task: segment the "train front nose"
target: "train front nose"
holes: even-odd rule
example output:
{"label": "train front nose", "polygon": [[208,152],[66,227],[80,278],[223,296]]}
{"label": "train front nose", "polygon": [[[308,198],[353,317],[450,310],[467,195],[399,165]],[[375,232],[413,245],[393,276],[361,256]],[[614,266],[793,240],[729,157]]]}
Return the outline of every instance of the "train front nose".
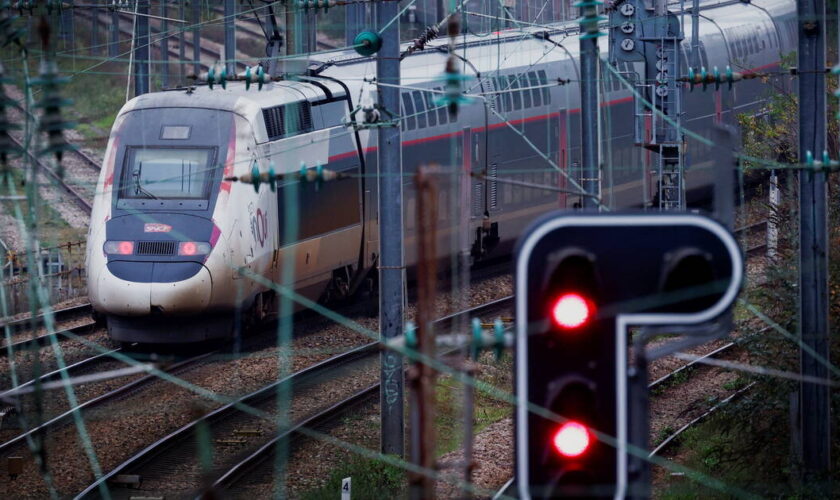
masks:
{"label": "train front nose", "polygon": [[209,263],[226,254],[224,240],[211,220],[180,214],[157,214],[154,222],[143,221],[140,217],[128,216],[108,221],[110,233],[103,246],[106,264],[96,280],[96,307],[107,314],[109,332],[114,339],[126,342],[165,343],[193,342],[228,335],[230,319],[213,310],[213,267]]}
{"label": "train front nose", "polygon": [[203,312],[209,304],[212,294],[212,277],[209,271],[203,264],[195,262],[172,262],[115,260],[107,263],[107,272],[102,274],[99,279],[100,302],[103,309],[112,314],[127,316],[138,316],[158,313],[169,314],[193,314]]}

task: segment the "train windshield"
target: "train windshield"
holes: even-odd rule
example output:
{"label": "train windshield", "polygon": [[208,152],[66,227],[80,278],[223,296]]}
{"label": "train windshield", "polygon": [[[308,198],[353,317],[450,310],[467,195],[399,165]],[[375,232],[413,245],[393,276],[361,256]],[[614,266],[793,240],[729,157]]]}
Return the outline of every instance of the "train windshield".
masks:
{"label": "train windshield", "polygon": [[206,148],[131,148],[128,152],[128,162],[122,176],[121,199],[172,199],[205,200],[209,197],[210,180],[212,176],[210,165],[212,149]]}

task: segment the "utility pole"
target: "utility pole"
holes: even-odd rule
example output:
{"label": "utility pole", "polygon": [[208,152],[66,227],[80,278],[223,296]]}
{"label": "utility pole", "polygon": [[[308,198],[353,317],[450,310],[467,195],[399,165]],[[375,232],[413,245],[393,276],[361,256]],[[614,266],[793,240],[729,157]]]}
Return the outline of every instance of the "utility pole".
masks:
{"label": "utility pole", "polygon": [[[435,358],[435,341],[433,326],[437,280],[437,257],[438,185],[436,176],[440,173],[433,167],[421,166],[415,176],[417,199],[417,225],[418,229],[417,258],[418,291],[417,310],[417,351],[428,358]],[[411,459],[415,465],[430,470],[436,470],[435,387],[436,370],[425,361],[411,363],[409,379],[411,388]],[[410,499],[419,500],[435,498],[435,480],[427,475],[412,473],[410,477]]]}
{"label": "utility pole", "polygon": [[356,35],[363,29],[365,18],[365,13],[366,3],[360,2],[352,3],[345,7],[346,18],[345,23],[345,43],[347,47],[353,46]]}
{"label": "utility pole", "polygon": [[584,0],[580,2],[581,22],[581,33],[579,38],[580,52],[580,67],[581,83],[580,87],[581,101],[581,125],[582,137],[581,186],[585,192],[596,196],[581,196],[581,207],[585,209],[593,209],[598,208],[599,188],[599,77],[600,62],[599,57],[597,7],[598,3],[593,0]]}
{"label": "utility pole", "polygon": [[149,4],[148,0],[141,0],[136,4],[135,29],[134,67],[135,89],[135,97],[149,92],[149,62],[150,58],[149,43]]}
{"label": "utility pole", "polygon": [[192,30],[193,56],[194,63],[193,64],[193,71],[196,76],[200,75],[201,71],[200,35],[200,20],[201,2],[197,0],[193,0],[191,5],[192,9],[192,18],[193,26]]}
{"label": "utility pole", "polygon": [[[383,342],[402,334],[403,324],[404,287],[402,191],[401,144],[399,123],[377,128],[378,145],[377,156],[379,186],[378,193],[380,264],[379,280],[380,284],[380,337]],[[404,377],[402,356],[393,350],[383,350],[381,356],[381,406],[381,451],[386,454],[404,456]],[[399,22],[391,22],[398,14],[398,2],[381,2],[376,5],[376,26],[380,29],[389,25],[381,34],[383,45],[376,58],[376,82],[393,85],[400,85],[400,67]],[[395,86],[378,86],[378,105],[395,114],[399,114],[399,89]]]}
{"label": "utility pole", "polygon": [[112,58],[118,57],[119,53],[119,16],[116,7],[112,6],[111,15],[110,38],[108,46],[108,56]]}
{"label": "utility pole", "polygon": [[169,30],[167,2],[164,0],[160,2],[161,24],[161,36],[160,43],[161,75],[161,86],[164,88],[168,88],[170,83],[169,80]]}
{"label": "utility pole", "polygon": [[99,23],[99,15],[100,9],[98,6],[94,6],[91,10],[91,18],[90,49],[90,54],[93,55],[97,54],[99,51]]}
{"label": "utility pole", "polygon": [[[800,257],[799,267],[800,279],[799,323],[802,346],[800,372],[803,378],[825,380],[829,378],[827,364],[829,356],[828,331],[827,221],[826,173],[803,168],[799,171]],[[826,146],[825,60],[825,0],[797,0],[799,27],[798,70],[799,118],[799,162],[804,165],[808,151],[819,158]],[[829,386],[802,381],[800,385],[799,417],[800,421],[801,457],[806,479],[812,477],[826,481],[830,463],[830,397]],[[805,347],[814,350],[807,353]]]}
{"label": "utility pole", "polygon": [[234,0],[224,0],[224,22],[225,32],[224,39],[225,63],[228,75],[235,75],[236,71],[235,57],[236,47],[236,29],[235,22],[236,8]]}

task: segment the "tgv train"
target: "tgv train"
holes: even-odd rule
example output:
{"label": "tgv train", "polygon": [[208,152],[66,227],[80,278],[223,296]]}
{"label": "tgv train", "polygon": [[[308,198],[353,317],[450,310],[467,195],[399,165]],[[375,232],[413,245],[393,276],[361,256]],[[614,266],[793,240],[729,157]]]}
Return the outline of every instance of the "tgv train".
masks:
{"label": "tgv train", "polygon": [[[86,264],[90,299],[95,309],[106,316],[110,335],[120,342],[181,343],[231,335],[235,319],[259,318],[273,310],[276,296],[265,281],[292,283],[296,293],[314,300],[347,296],[372,282],[378,260],[376,128],[346,126],[351,118],[361,123],[363,113],[351,113],[361,104],[375,101],[375,61],[348,50],[311,55],[306,73],[248,91],[242,82],[152,93],[133,98],[120,111],[113,126],[91,216]],[[434,90],[441,90],[448,40],[438,40],[402,60],[401,110],[388,110],[401,117],[406,264],[415,263],[416,205],[412,176],[420,164],[442,165],[438,213],[439,257],[453,254],[465,240],[475,261],[509,252],[520,231],[540,213],[581,203],[578,195],[505,183],[505,179],[563,188],[570,186],[547,159],[574,177],[580,161],[580,117],[577,36],[569,24],[457,37],[456,50],[465,74],[476,78],[464,82],[471,100],[461,105],[457,118],[435,104]],[[772,72],[796,44],[795,5],[791,0],[703,3],[700,19],[700,56],[703,66]],[[602,107],[604,172],[601,178],[603,203],[611,207],[642,206],[656,197],[651,154],[634,144],[634,105],[631,91],[612,78],[604,78]],[[732,90],[686,92],[684,127],[708,138],[716,121],[735,122],[735,114],[759,112],[768,87],[756,80],[739,82]],[[224,179],[258,171],[298,172],[303,164],[346,174],[339,180],[275,189]],[[689,199],[701,196],[712,180],[709,148],[689,138],[685,154],[689,167],[685,178]],[[283,276],[285,258],[294,258],[293,273]],[[625,74],[641,70],[629,64],[618,69]],[[686,37],[690,34],[691,17],[686,16]],[[688,37],[682,47],[693,47]]]}

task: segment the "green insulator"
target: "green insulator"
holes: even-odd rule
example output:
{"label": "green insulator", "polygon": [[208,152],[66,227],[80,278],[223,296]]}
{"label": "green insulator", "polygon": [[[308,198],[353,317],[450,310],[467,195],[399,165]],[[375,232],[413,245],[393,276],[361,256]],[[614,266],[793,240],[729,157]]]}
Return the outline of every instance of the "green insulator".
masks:
{"label": "green insulator", "polygon": [[251,171],[252,183],[256,192],[258,193],[261,181],[260,174],[258,167],[257,161],[254,161]]}
{"label": "green insulator", "polygon": [[226,68],[223,68],[220,73],[219,80],[219,82],[223,89],[226,89],[227,73]]}
{"label": "green insulator", "polygon": [[502,321],[499,317],[494,322],[494,352],[497,362],[501,359],[505,347],[504,330],[504,326]]}
{"label": "green insulator", "polygon": [[328,11],[330,6],[330,0],[322,0],[322,5],[323,11],[325,14],[329,12]]}
{"label": "green insulator", "polygon": [[265,72],[262,66],[259,66],[257,70],[257,75],[258,91],[261,91],[264,85],[265,81]]}
{"label": "green insulator", "polygon": [[688,67],[688,71],[689,91],[692,92],[695,85],[695,72],[693,67]]}
{"label": "green insulator", "polygon": [[382,39],[376,32],[370,31],[362,31],[354,38],[354,47],[357,53],[363,56],[371,56],[379,51],[382,46]]}
{"label": "green insulator", "polygon": [[245,72],[245,81],[246,90],[247,92],[250,88],[251,84],[251,70],[250,66],[247,66]]}
{"label": "green insulator", "polygon": [[728,90],[730,90],[731,92],[733,81],[734,83],[734,74],[730,66],[728,65],[727,64],[725,72],[726,80],[728,84]]}
{"label": "green insulator", "polygon": [[301,162],[301,166],[299,172],[299,181],[302,185],[308,182],[308,175],[306,164],[303,162]]}
{"label": "green insulator", "polygon": [[415,324],[410,321],[405,324],[405,348],[408,350],[416,350],[418,346],[417,333]]}
{"label": "green insulator", "polygon": [[713,75],[715,86],[715,91],[719,90],[721,81],[721,78],[720,73],[717,66],[714,66],[713,71]]}
{"label": "green insulator", "polygon": [[701,67],[701,78],[704,92],[707,88],[707,78],[708,76],[707,71],[705,67]]}
{"label": "green insulator", "polygon": [[208,85],[211,90],[213,90],[215,82],[215,69],[216,68],[212,67],[208,70],[207,81]]}
{"label": "green insulator", "polygon": [[811,151],[806,151],[805,159],[805,163],[808,168],[813,168],[814,164],[814,160],[813,155]]}
{"label": "green insulator", "polygon": [[271,191],[274,192],[276,191],[276,175],[273,162],[271,162],[269,167],[268,174],[268,181],[270,188]]}
{"label": "green insulator", "polygon": [[823,169],[829,169],[832,163],[829,154],[827,150],[824,150],[822,156],[822,165]]}
{"label": "green insulator", "polygon": [[475,360],[477,360],[481,350],[482,344],[482,332],[481,323],[478,318],[473,318],[472,323],[472,337],[470,345],[470,349],[471,357]]}

